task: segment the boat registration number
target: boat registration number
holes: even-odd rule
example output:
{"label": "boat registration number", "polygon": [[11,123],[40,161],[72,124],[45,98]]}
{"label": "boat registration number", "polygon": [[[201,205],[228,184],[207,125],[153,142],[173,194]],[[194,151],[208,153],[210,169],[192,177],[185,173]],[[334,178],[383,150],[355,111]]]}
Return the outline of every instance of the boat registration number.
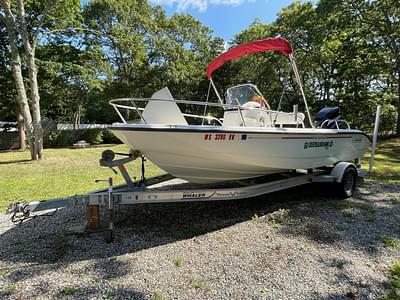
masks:
{"label": "boat registration number", "polygon": [[235,134],[216,133],[215,133],[208,133],[204,134],[204,140],[211,140],[220,141],[229,140],[231,141],[235,139]]}

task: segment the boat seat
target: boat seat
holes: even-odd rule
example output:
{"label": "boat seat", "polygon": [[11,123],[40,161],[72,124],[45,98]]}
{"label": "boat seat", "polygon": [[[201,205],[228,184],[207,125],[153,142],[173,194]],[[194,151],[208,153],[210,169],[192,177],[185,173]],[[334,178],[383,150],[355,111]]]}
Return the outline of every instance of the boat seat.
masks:
{"label": "boat seat", "polygon": [[[304,123],[305,115],[299,112],[296,120],[293,112],[287,113],[288,112],[267,111],[263,110],[263,111],[257,109],[257,107],[253,107],[256,109],[246,110],[242,110],[242,115],[244,120],[247,127],[272,127],[272,123],[276,127],[300,126],[304,128]],[[242,126],[242,120],[240,115],[237,110],[228,110],[224,112],[223,126]]]}
{"label": "boat seat", "polygon": [[285,127],[285,125],[296,125],[296,126],[300,125],[304,126],[305,115],[303,113],[299,112],[297,114],[297,119],[295,119],[295,116],[293,112],[287,113],[289,112],[280,112],[282,111],[276,112],[276,111],[272,113],[272,118],[275,122],[275,126],[281,127]]}
{"label": "boat seat", "polygon": [[[152,94],[151,99],[160,99],[162,100],[150,100],[147,104],[142,114],[143,117],[147,124],[152,124],[175,125],[188,125],[180,109],[177,104],[173,101],[163,101],[162,99],[169,100],[175,100],[167,87],[166,87]],[[141,123],[145,123],[143,119]]]}

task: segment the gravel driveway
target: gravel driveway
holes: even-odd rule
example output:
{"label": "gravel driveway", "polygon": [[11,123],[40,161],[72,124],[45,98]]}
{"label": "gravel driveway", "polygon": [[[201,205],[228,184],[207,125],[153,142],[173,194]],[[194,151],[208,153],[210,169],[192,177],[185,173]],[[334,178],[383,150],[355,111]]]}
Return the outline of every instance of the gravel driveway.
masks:
{"label": "gravel driveway", "polygon": [[[157,205],[141,205],[118,211],[114,244],[105,244],[102,233],[78,235],[71,233],[71,227],[84,223],[83,209],[71,208],[60,210],[55,216],[32,219],[17,227],[8,227],[8,223],[0,223],[0,298],[9,299],[197,299],[376,299],[384,293],[388,266],[400,256],[399,250],[387,245],[391,238],[400,239],[400,187],[370,181],[363,184],[352,199],[338,200],[328,194],[332,186],[310,185],[253,199],[212,203],[189,203]],[[0,215],[0,222],[6,218]]]}

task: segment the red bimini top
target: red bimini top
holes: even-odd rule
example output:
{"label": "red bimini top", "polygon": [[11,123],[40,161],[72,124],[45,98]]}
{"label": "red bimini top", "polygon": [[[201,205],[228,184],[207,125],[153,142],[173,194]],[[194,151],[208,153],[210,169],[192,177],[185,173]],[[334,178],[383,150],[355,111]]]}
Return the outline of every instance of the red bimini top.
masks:
{"label": "red bimini top", "polygon": [[225,62],[234,60],[246,55],[254,53],[272,51],[278,52],[287,57],[294,51],[291,45],[286,39],[278,37],[279,38],[270,38],[262,40],[253,41],[245,44],[241,44],[223,53],[212,61],[207,68],[207,76],[209,80],[213,72],[222,66]]}

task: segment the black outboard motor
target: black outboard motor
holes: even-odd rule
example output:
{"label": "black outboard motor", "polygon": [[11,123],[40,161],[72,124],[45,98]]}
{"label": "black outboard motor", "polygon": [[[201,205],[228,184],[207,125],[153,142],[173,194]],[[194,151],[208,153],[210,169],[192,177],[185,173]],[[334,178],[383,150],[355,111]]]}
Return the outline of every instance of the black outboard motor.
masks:
{"label": "black outboard motor", "polygon": [[[320,128],[324,128],[333,129],[337,128],[335,121],[339,120],[340,116],[340,111],[338,107],[326,107],[322,109],[317,113],[315,120],[317,123],[317,127]],[[328,121],[324,123],[327,119]],[[321,127],[322,123],[324,125]]]}

